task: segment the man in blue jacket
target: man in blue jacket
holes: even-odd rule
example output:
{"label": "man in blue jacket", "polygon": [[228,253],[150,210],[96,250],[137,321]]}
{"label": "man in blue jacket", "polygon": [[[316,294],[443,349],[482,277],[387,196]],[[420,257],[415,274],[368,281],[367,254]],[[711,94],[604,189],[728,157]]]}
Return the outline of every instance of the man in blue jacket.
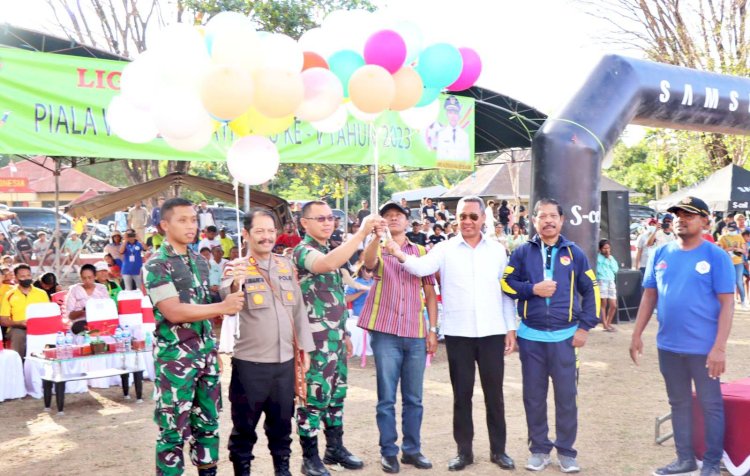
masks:
{"label": "man in blue jacket", "polygon": [[[580,472],[576,451],[573,447],[577,432],[577,348],[585,346],[588,332],[598,324],[600,305],[599,290],[595,275],[583,250],[560,234],[564,220],[562,207],[554,199],[542,199],[535,204],[533,220],[537,235],[514,251],[503,277],[502,286],[505,293],[516,300],[521,320],[517,332],[517,340],[522,365],[523,397],[528,429],[531,455],[526,465],[527,470],[540,471],[551,463],[550,454],[554,446],[557,451],[560,468],[565,473]],[[553,383],[556,409],[556,439],[554,443],[548,438],[547,397],[550,377]]]}

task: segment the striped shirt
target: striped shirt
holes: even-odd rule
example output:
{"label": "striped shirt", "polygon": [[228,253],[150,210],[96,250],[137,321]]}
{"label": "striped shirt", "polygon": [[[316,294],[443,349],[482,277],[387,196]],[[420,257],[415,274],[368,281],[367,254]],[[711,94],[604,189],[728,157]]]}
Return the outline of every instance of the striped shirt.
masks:
{"label": "striped shirt", "polygon": [[[404,269],[396,258],[387,254],[382,256],[382,249],[378,249],[378,260],[374,273],[374,285],[368,295],[360,315],[358,326],[364,329],[395,335],[400,337],[421,338],[426,337],[426,324],[423,315],[423,303],[421,291],[424,285],[435,285],[436,281],[433,275],[420,278],[411,274]],[[424,246],[414,244],[407,240],[401,248],[402,252],[408,255],[421,256],[425,254]]]}

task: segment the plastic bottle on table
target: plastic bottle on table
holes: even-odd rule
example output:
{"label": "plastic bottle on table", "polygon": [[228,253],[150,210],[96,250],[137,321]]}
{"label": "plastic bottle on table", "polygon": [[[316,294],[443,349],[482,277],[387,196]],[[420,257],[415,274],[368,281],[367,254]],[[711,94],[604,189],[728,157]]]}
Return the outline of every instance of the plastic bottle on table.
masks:
{"label": "plastic bottle on table", "polygon": [[122,329],[118,326],[116,330],[114,335],[115,343],[115,348],[117,352],[123,352],[123,348]]}
{"label": "plastic bottle on table", "polygon": [[65,335],[62,331],[58,331],[56,337],[56,355],[59,360],[65,358],[64,350],[65,342]]}
{"label": "plastic bottle on table", "polygon": [[69,331],[68,331],[65,336],[65,346],[64,344],[66,358],[70,359],[71,358],[73,357],[73,345],[74,339],[73,334]]}
{"label": "plastic bottle on table", "polygon": [[152,333],[150,332],[146,332],[145,339],[145,350],[150,351],[152,350],[153,346]]}
{"label": "plastic bottle on table", "polygon": [[125,325],[123,329],[122,336],[123,341],[124,345],[124,351],[128,353],[131,349],[131,339],[132,337],[130,329],[128,325]]}

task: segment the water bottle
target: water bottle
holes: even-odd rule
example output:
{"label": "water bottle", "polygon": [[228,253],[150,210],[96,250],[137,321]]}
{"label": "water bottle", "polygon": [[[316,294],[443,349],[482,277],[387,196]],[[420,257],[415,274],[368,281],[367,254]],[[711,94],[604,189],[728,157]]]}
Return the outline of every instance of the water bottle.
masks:
{"label": "water bottle", "polygon": [[122,352],[123,348],[122,329],[118,326],[115,332],[114,338],[115,340],[115,348],[117,352]]}
{"label": "water bottle", "polygon": [[128,325],[125,325],[122,333],[122,337],[124,345],[124,351],[128,353],[131,349],[131,333],[130,329]]}
{"label": "water bottle", "polygon": [[153,349],[152,334],[151,332],[146,332],[145,339],[145,350],[150,351]]}
{"label": "water bottle", "polygon": [[73,335],[69,330],[65,336],[65,346],[64,344],[66,358],[70,359],[71,358],[73,357],[73,344],[74,340]]}
{"label": "water bottle", "polygon": [[58,331],[56,337],[56,351],[57,349],[56,355],[59,360],[65,358],[64,351],[65,340],[65,336],[62,331]]}

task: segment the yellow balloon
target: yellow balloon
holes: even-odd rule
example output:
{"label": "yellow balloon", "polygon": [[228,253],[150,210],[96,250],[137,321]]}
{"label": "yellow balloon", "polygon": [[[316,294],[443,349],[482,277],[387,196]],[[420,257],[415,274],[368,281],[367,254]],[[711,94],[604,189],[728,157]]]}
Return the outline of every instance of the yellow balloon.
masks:
{"label": "yellow balloon", "polygon": [[247,112],[244,113],[228,123],[230,130],[235,134],[240,137],[246,136],[250,134],[250,128],[248,114]]}
{"label": "yellow balloon", "polygon": [[232,121],[228,124],[231,130],[237,135],[241,137],[249,135],[259,135],[268,136],[278,134],[284,132],[293,124],[294,116],[290,115],[279,118],[270,118],[258,112],[254,107],[250,109]]}

